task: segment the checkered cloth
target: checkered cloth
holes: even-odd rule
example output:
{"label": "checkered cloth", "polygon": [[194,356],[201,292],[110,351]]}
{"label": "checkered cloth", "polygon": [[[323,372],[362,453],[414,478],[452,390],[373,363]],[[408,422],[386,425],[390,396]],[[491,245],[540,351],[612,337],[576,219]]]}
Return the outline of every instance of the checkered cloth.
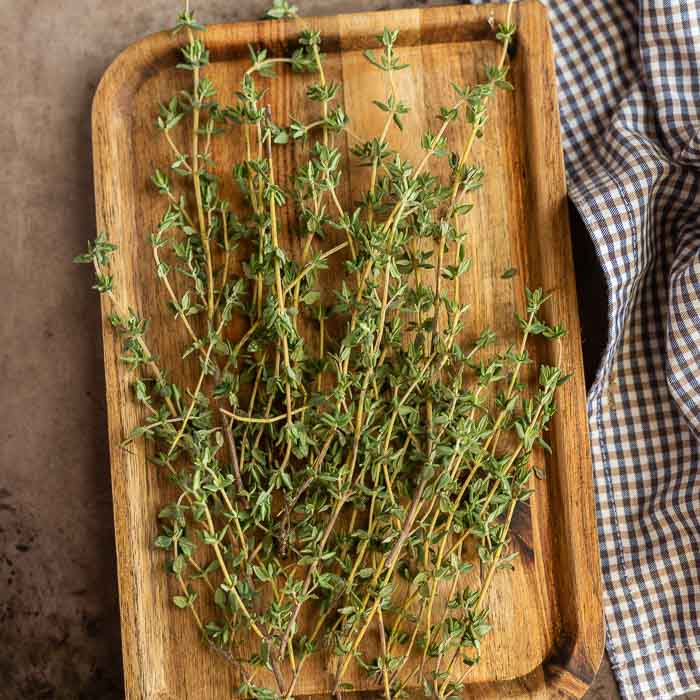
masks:
{"label": "checkered cloth", "polygon": [[608,283],[609,343],[588,401],[604,584],[609,654],[624,700],[666,699],[700,687],[700,291],[700,0],[549,0],[550,16],[556,49],[560,104],[570,197],[585,221],[598,253]]}

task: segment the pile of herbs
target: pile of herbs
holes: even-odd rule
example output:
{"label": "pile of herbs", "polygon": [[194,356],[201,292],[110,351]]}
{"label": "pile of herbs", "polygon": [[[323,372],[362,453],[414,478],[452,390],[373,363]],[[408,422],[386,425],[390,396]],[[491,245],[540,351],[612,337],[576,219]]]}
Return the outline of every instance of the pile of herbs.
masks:
{"label": "pile of herbs", "polygon": [[[397,90],[395,74],[407,67],[396,47],[398,32],[385,30],[366,59],[385,76],[386,98],[374,104],[385,124],[378,138],[348,137],[350,119],[338,102],[339,85],[326,79],[320,34],[304,30],[291,57],[273,57],[263,48],[251,48],[252,61],[229,107],[217,102],[218,89],[205,74],[209,60],[203,29],[188,9],[177,20],[182,70],[191,76],[191,87],[160,106],[156,124],[172,153],[172,162],[153,174],[153,185],[164,199],[164,215],[150,239],[155,273],[184,337],[182,363],[196,364],[199,379],[191,386],[178,385],[156,356],[158,338],[147,338],[148,323],[121,298],[109,264],[116,248],[103,233],[77,261],[94,265],[98,291],[108,296],[112,325],[123,337],[123,360],[133,368],[133,394],[145,418],[125,442],[144,438],[152,443],[152,461],[167,475],[177,496],[160,511],[157,541],[176,589],[172,603],[191,615],[205,642],[239,668],[243,698],[291,698],[308,658],[323,652],[336,696],[349,689],[348,674],[362,668],[390,699],[417,685],[440,699],[458,694],[490,628],[487,595],[497,570],[513,567],[508,535],[516,505],[531,498],[532,457],[554,412],[554,391],[565,379],[559,367],[541,366],[536,390],[523,379],[531,336],[559,339],[564,330],[543,320],[544,292],[527,290],[527,307],[515,320],[522,340],[515,346],[496,353],[496,336],[487,329],[462,344],[469,308],[460,301],[460,278],[469,272],[464,225],[485,172],[472,160],[473,145],[487,133],[488,102],[496,90],[511,90],[507,52],[515,34],[509,6],[506,22],[497,28],[500,62],[485,68],[482,84],[454,87],[454,101],[435,114],[436,129],[421,135],[423,158],[412,164],[389,145],[388,136],[410,110]],[[306,93],[317,116],[310,124],[272,114],[264,99],[276,69],[313,74]],[[352,157],[368,168],[367,187],[359,202],[345,202],[340,187]],[[212,141],[233,138],[245,144],[245,161],[218,165],[212,159]],[[277,175],[278,153],[300,139],[307,158],[287,180]],[[235,208],[221,196],[221,181],[232,176],[245,204]],[[456,153],[449,148],[454,123],[467,119],[470,136]],[[430,171],[440,158],[449,161],[449,181]],[[303,253],[294,257],[282,243],[299,235]],[[486,575],[469,576],[475,551]],[[336,279],[321,275],[332,259],[339,261]],[[270,11],[282,18],[294,11],[285,1]],[[183,124],[190,135],[180,144]]]}

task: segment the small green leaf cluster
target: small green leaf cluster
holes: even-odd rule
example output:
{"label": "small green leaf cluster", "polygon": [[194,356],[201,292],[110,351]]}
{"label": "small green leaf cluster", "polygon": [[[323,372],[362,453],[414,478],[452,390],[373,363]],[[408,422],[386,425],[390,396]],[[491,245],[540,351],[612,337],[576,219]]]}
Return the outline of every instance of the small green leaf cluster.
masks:
{"label": "small green leaf cluster", "polygon": [[281,19],[295,18],[298,14],[298,7],[289,3],[288,0],[273,0],[273,6],[267,11],[266,16],[268,18],[280,20]]}

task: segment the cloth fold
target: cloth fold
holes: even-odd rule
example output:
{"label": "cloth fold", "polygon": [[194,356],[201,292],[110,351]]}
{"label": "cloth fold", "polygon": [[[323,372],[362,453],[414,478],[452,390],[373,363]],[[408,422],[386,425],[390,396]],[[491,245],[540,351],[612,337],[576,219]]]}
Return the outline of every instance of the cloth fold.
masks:
{"label": "cloth fold", "polygon": [[700,287],[700,0],[552,0],[548,3],[556,52],[560,108],[569,192],[593,240],[608,283],[609,342],[588,400],[609,654],[624,700],[664,700],[700,687]]}

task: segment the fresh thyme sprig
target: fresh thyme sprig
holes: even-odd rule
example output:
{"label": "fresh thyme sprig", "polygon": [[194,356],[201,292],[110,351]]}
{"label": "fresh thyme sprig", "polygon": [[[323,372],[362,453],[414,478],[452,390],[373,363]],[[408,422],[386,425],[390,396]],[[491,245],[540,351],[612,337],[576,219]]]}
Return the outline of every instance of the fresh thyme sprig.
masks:
{"label": "fresh thyme sprig", "polygon": [[[533,335],[558,343],[565,330],[544,320],[545,293],[527,290],[526,310],[516,320],[521,339],[516,348],[495,352],[496,334],[485,328],[471,345],[462,342],[469,307],[461,301],[460,280],[470,270],[461,226],[486,175],[473,158],[473,145],[487,134],[490,99],[497,90],[510,91],[508,51],[516,30],[509,7],[495,38],[502,44],[497,65],[485,67],[482,84],[455,87],[454,103],[437,110],[435,130],[420,135],[424,153],[418,164],[408,161],[388,143],[391,129],[405,130],[404,117],[410,110],[397,88],[396,73],[404,69],[396,31],[385,29],[365,58],[386,77],[386,96],[374,103],[384,122],[378,138],[353,137],[352,155],[369,170],[368,187],[358,203],[344,202],[340,186],[348,165],[342,144],[350,122],[339,100],[339,86],[327,78],[319,33],[304,29],[291,56],[271,56],[266,48],[251,47],[251,65],[242,78],[234,105],[222,106],[206,71],[209,61],[204,30],[188,7],[176,20],[175,35],[184,36],[179,67],[191,77],[191,87],[161,104],[155,121],[173,158],[153,174],[153,186],[165,200],[165,211],[150,239],[156,274],[182,335],[182,363],[195,363],[197,380],[192,386],[179,385],[177,368],[164,368],[149,348],[148,325],[121,297],[111,262],[117,248],[102,233],[76,261],[94,265],[97,291],[110,297],[113,324],[124,340],[123,360],[133,369],[133,398],[143,407],[144,419],[124,441],[149,440],[152,461],[169,476],[175,496],[158,514],[162,529],[154,544],[166,553],[166,569],[175,582],[174,606],[188,610],[206,642],[241,670],[241,698],[291,698],[308,659],[326,648],[335,660],[328,674],[337,696],[347,689],[350,668],[361,667],[390,700],[415,684],[441,700],[459,693],[490,629],[489,590],[498,571],[512,567],[518,552],[510,551],[510,531],[516,507],[530,498],[534,449],[549,449],[544,436],[555,411],[555,390],[566,378],[559,367],[540,366],[536,392],[523,379]],[[314,75],[306,93],[315,116],[307,123],[290,116],[284,126],[264,102],[267,89],[257,84],[286,69]],[[245,146],[245,159],[235,164],[215,164],[211,147],[215,138],[239,138]],[[292,140],[301,140],[308,156],[286,180],[280,178],[278,152]],[[245,204],[235,209],[221,195],[221,180],[231,171]],[[487,574],[478,587],[472,588],[467,544],[474,545]],[[462,118],[469,124],[469,137],[458,153],[450,152],[454,124]],[[294,5],[276,1],[268,16],[281,19],[297,14]],[[295,231],[301,236],[301,254],[295,257],[284,244]],[[237,640],[256,639],[256,653],[245,657]],[[433,165],[446,157],[450,179],[437,177]],[[334,259],[342,271],[330,280],[322,273]],[[190,126],[186,143],[178,142],[183,124]],[[372,629],[378,634],[379,648],[367,640]]]}

